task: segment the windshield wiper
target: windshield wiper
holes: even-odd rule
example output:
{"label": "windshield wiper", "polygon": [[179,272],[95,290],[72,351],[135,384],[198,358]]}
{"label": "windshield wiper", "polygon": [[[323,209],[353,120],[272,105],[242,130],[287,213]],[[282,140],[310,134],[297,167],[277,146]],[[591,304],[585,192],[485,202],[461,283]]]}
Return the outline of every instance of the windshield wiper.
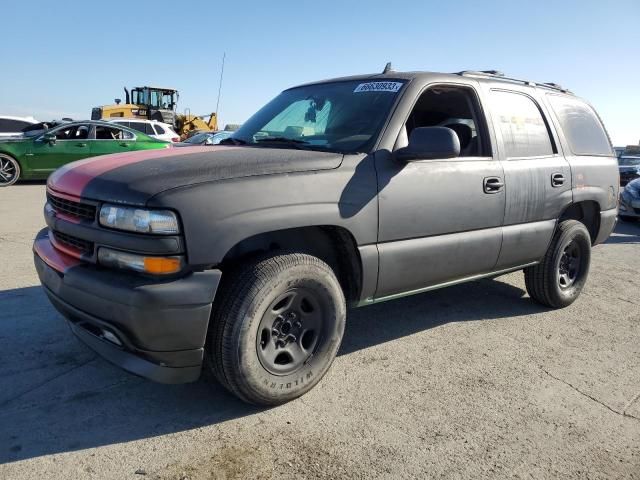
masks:
{"label": "windshield wiper", "polygon": [[255,143],[262,143],[269,144],[267,143],[281,144],[289,146],[292,146],[296,148],[301,148],[302,145],[306,145],[310,143],[310,142],[302,140],[289,138],[285,137],[277,137],[266,137],[260,138],[255,140]]}
{"label": "windshield wiper", "polygon": [[228,137],[220,141],[219,145],[243,145],[247,144],[247,141],[237,138],[232,137]]}

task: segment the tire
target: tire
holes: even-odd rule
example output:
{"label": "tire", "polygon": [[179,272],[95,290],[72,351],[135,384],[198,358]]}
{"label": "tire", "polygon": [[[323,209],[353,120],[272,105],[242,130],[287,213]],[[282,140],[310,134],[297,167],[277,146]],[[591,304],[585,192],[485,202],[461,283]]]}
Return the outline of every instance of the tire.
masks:
{"label": "tire", "polygon": [[21,171],[19,163],[12,157],[6,154],[0,153],[0,187],[4,187],[12,185],[18,181],[20,177]]}
{"label": "tire", "polygon": [[590,265],[591,245],[590,235],[584,224],[575,220],[561,221],[557,228],[551,243],[543,259],[539,264],[524,269],[526,289],[532,299],[539,303],[552,308],[561,308],[566,307],[573,303],[580,294],[587,280]]}
{"label": "tire", "polygon": [[292,253],[260,258],[242,265],[231,272],[218,291],[214,305],[205,350],[205,362],[220,383],[245,402],[260,405],[274,405],[281,404],[301,396],[317,384],[328,370],[336,355],[343,336],[346,316],[346,302],[340,285],[332,269],[318,258],[306,254]]}

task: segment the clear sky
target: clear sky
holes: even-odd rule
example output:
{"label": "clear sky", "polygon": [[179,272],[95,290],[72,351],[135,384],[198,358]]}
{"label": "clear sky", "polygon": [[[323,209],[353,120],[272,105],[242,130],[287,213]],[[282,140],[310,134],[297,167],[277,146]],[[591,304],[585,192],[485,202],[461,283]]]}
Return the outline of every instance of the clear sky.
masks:
{"label": "clear sky", "polygon": [[32,115],[41,120],[63,117],[89,118],[91,108],[124,97],[122,88],[148,84],[174,87],[180,91],[179,110],[189,106],[193,114],[206,114],[215,109],[222,54],[227,54],[220,108],[221,124],[240,123],[284,88],[300,83],[337,76],[381,71],[388,60],[398,70],[459,71],[465,69],[498,69],[510,76],[559,83],[589,100],[600,113],[616,146],[640,142],[640,0],[533,1],[464,1],[392,0],[254,1],[119,1],[7,1],[1,6],[0,83],[0,114]]}

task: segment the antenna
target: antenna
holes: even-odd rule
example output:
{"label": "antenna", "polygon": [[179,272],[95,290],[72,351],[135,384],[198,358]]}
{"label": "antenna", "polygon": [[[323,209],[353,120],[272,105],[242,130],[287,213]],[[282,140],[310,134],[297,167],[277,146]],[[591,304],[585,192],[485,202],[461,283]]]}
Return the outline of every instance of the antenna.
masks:
{"label": "antenna", "polygon": [[386,74],[393,71],[391,62],[387,62],[382,73],[382,74]]}
{"label": "antenna", "polygon": [[226,56],[226,52],[224,52],[223,55],[221,71],[219,83],[218,97],[217,100],[215,112],[216,118],[216,123],[219,118],[219,104],[220,100],[222,83],[223,77],[225,60]]}

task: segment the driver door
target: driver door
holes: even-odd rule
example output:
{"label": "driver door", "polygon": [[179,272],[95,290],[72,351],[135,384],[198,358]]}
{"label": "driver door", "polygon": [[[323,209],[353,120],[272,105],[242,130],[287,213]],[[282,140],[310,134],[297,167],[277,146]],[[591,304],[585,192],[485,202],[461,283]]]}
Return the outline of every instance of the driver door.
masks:
{"label": "driver door", "polygon": [[89,143],[90,124],[73,124],[71,125],[64,125],[50,132],[55,134],[55,141],[48,141],[41,137],[35,140],[29,153],[30,160],[29,161],[30,167],[34,172],[49,173],[66,164],[74,161],[88,157],[91,155]]}
{"label": "driver door", "polygon": [[376,298],[381,299],[419,291],[478,275],[486,274],[494,269],[500,252],[505,204],[504,173],[499,159],[493,157],[489,131],[484,120],[476,91],[469,86],[439,85],[427,89],[419,98],[404,126],[396,145],[403,146],[407,144],[408,135],[413,128],[422,127],[446,126],[455,132],[460,141],[461,153],[457,158],[436,158],[404,162],[395,160],[388,151],[376,151],[376,166],[379,184],[379,277]]}

